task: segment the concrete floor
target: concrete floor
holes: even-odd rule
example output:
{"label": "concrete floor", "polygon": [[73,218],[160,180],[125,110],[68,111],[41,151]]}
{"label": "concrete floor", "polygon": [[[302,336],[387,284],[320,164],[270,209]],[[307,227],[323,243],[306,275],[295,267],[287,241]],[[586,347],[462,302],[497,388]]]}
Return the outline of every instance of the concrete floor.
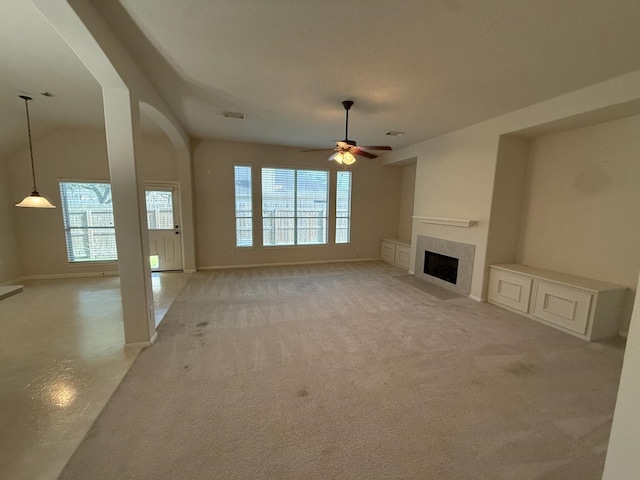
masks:
{"label": "concrete floor", "polygon": [[[51,480],[56,478],[139,353],[139,349],[125,349],[118,277],[94,277],[89,278],[25,281],[23,292],[0,301],[0,478],[16,480]],[[152,280],[157,325],[190,276],[179,272],[153,273]]]}

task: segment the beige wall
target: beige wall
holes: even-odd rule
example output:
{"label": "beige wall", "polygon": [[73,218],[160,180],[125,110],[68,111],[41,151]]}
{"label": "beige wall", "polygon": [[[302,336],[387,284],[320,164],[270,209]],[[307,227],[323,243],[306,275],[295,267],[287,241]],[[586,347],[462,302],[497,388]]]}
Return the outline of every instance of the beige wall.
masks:
{"label": "beige wall", "polygon": [[[531,145],[517,262],[593,278],[628,286],[634,294],[640,268],[640,250],[637,243],[640,238],[640,216],[637,212],[640,200],[640,115],[615,121],[532,139]],[[628,298],[625,318],[621,326],[622,332],[628,329],[634,297],[632,293]]]}
{"label": "beige wall", "polygon": [[415,222],[413,230],[411,268],[412,272],[415,255],[416,236],[421,235],[476,245],[471,293],[476,298],[482,297],[485,258],[496,155],[498,147],[498,137],[487,134],[485,127],[481,125],[440,137],[396,153],[399,159],[417,157],[414,216],[477,220],[479,224],[470,228],[464,228]]}
{"label": "beige wall", "polygon": [[[522,130],[543,126],[557,126],[559,121],[565,129],[585,120],[620,114],[636,108],[640,96],[640,70],[560,96],[433,139],[391,152],[384,156],[383,162],[388,165],[398,164],[417,157],[415,215],[478,220],[477,226],[469,228],[416,224],[413,233],[413,245],[418,234],[472,244],[476,246],[471,292],[472,297],[479,300],[486,297],[486,280],[489,227],[500,136],[517,133]],[[412,263],[415,258],[415,246],[412,250]]]}
{"label": "beige wall", "polygon": [[493,196],[491,204],[491,214],[486,261],[488,265],[499,263],[512,263],[516,261],[522,213],[523,195],[528,161],[529,139],[504,135],[500,137],[494,181]]}
{"label": "beige wall", "polygon": [[[363,258],[380,258],[380,237],[395,236],[398,229],[398,217],[402,171],[398,168],[382,166],[379,160],[360,159],[352,168],[352,208],[351,243],[346,245],[333,245],[334,222],[330,220],[329,245],[317,246],[261,247],[260,188],[260,170],[262,166],[284,166],[298,168],[330,169],[331,192],[335,192],[335,174],[337,164],[327,161],[328,152],[301,153],[300,149],[284,147],[206,140],[192,142],[194,165],[195,217],[198,268],[237,265],[249,265],[340,260]],[[253,165],[254,213],[254,248],[235,248],[234,188],[233,165],[237,163]],[[335,215],[334,194],[330,198],[330,215]]]}
{"label": "beige wall", "polygon": [[[104,131],[85,129],[60,129],[34,143],[38,190],[58,207],[54,210],[26,209],[15,209],[16,233],[20,247],[20,276],[69,275],[117,271],[117,263],[81,264],[68,264],[58,183],[59,179],[109,180],[109,174]],[[177,181],[177,167],[175,160],[175,151],[166,136],[143,135],[140,169],[140,174],[145,180],[168,181]],[[31,191],[31,175],[27,149],[23,149],[7,158],[12,186],[9,203],[16,203]]]}
{"label": "beige wall", "polygon": [[[18,278],[21,272],[20,266],[16,218],[17,209],[14,205],[13,197],[10,192],[11,178],[10,180],[8,166],[4,159],[0,157],[0,285]],[[24,195],[28,195],[31,191],[27,191]]]}
{"label": "beige wall", "polygon": [[400,198],[399,223],[397,237],[401,239],[410,240],[411,238],[413,222],[413,214],[415,190],[416,168],[416,163],[402,166],[402,176]]}

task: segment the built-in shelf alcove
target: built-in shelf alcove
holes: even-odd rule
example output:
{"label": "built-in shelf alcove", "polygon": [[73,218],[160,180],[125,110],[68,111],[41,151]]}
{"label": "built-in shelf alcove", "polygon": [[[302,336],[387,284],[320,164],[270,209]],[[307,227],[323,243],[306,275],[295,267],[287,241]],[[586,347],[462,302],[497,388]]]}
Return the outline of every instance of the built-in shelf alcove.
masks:
{"label": "built-in shelf alcove", "polygon": [[640,190],[637,185],[638,172],[637,153],[640,149],[640,115],[615,118],[622,110],[610,109],[501,136],[499,144],[487,248],[487,265],[509,263],[523,264],[627,286],[630,290],[620,323],[620,331],[627,332],[637,283],[640,251],[637,246],[640,235],[640,216],[629,216],[630,209],[640,204]]}

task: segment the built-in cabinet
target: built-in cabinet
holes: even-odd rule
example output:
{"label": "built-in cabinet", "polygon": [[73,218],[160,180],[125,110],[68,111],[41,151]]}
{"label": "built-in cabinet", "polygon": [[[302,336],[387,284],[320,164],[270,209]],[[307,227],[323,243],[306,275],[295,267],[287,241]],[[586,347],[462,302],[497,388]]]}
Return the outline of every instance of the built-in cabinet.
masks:
{"label": "built-in cabinet", "polygon": [[533,319],[587,340],[596,340],[617,335],[627,288],[622,286],[585,278],[518,264],[490,265],[490,277],[488,302],[525,315]]}
{"label": "built-in cabinet", "polygon": [[410,242],[405,240],[390,238],[392,239],[381,239],[381,259],[389,263],[391,263],[408,270],[410,266],[410,261],[411,247]]}

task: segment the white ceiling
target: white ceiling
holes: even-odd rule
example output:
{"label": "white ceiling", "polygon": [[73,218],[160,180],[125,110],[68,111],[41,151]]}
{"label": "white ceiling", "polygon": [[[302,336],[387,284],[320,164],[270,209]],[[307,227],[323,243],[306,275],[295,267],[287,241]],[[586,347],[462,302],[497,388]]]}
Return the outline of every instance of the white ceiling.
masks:
{"label": "white ceiling", "polygon": [[[362,144],[391,144],[395,149],[601,81],[640,69],[640,2],[636,0],[547,0],[525,1],[501,0],[305,0],[124,0],[92,1],[175,112],[191,136],[309,147],[329,147],[344,136],[344,114],[340,102],[346,98],[356,101],[350,115],[350,137]],[[56,98],[39,97],[31,103],[34,129],[60,125],[103,125],[100,87],[28,0],[3,0],[0,30],[0,152],[19,129],[24,129],[23,106],[17,98],[18,90],[33,92],[52,91]],[[220,113],[225,110],[247,113],[246,120],[224,119]],[[402,137],[384,136],[387,130],[405,131]]]}

